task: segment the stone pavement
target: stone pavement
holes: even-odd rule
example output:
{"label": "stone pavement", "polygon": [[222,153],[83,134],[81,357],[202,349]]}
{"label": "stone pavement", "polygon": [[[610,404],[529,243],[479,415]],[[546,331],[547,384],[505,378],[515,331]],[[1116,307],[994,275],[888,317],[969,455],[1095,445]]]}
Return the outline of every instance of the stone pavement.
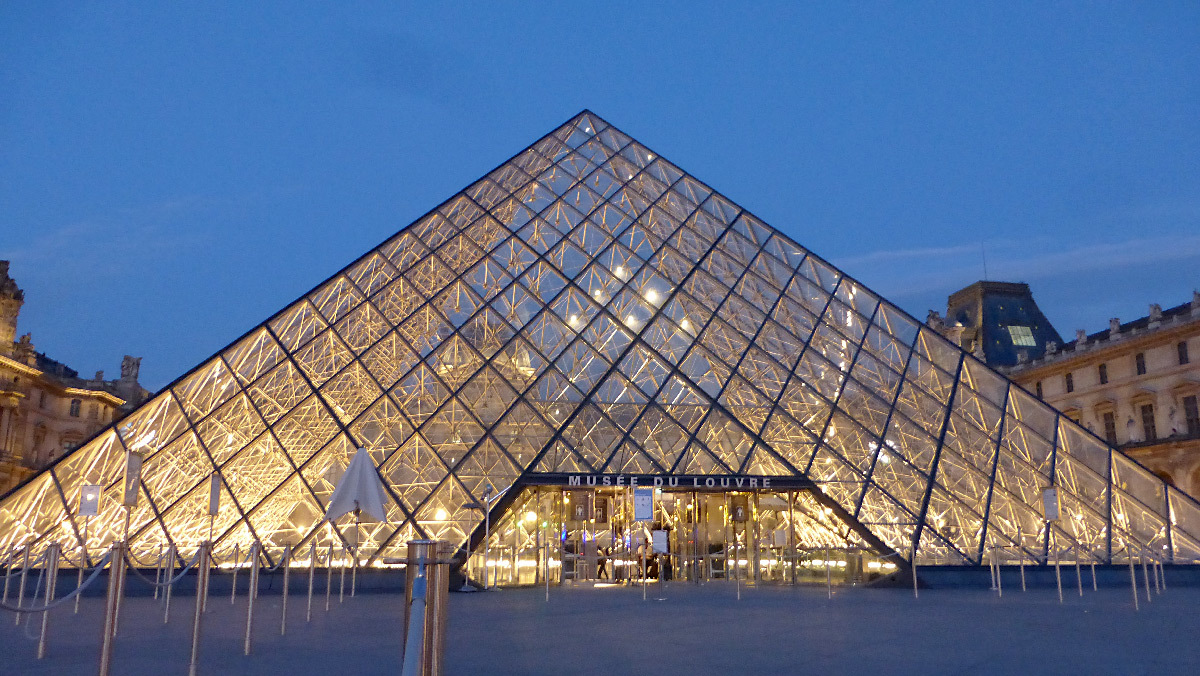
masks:
{"label": "stone pavement", "polygon": [[[828,600],[824,588],[743,588],[740,602],[734,587],[720,582],[699,587],[677,582],[661,590],[651,585],[647,602],[639,588],[552,589],[549,604],[540,588],[451,595],[446,676],[483,674],[670,675],[730,674],[1200,674],[1200,588],[1170,588],[1135,614],[1128,589],[1087,590],[1081,599],[1072,586],[1060,606],[1054,589],[1008,590],[1001,599],[983,589],[923,590],[917,600],[909,590],[841,589]],[[241,655],[246,611],[244,594],[232,606],[227,596],[213,596],[205,619],[201,674],[399,674],[401,600],[393,595],[362,595],[338,604],[335,590],[331,612],[324,612],[323,597],[315,598],[313,623],[304,623],[304,596],[290,597],[288,636],[279,637],[280,597],[262,593],[256,606],[254,655]],[[11,613],[0,614],[0,674],[96,674],[103,598],[86,598],[79,616],[64,608],[52,613],[49,657],[39,663],[35,658],[38,619],[14,628]],[[160,604],[149,598],[129,598],[117,640],[114,675],[186,674],[194,596],[176,596],[170,625],[162,625]]]}

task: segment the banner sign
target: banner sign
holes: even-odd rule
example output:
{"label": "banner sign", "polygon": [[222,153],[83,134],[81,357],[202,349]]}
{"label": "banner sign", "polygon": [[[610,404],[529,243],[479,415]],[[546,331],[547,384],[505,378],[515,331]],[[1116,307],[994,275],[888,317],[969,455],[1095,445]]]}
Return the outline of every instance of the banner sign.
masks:
{"label": "banner sign", "polygon": [[744,495],[736,495],[731,498],[730,512],[732,521],[742,523],[748,521],[749,506],[748,505],[748,496]]}
{"label": "banner sign", "polygon": [[640,522],[653,521],[653,511],[654,493],[653,488],[635,488],[634,496],[633,500],[634,504],[634,520]]}
{"label": "banner sign", "polygon": [[79,516],[88,517],[93,517],[98,515],[99,511],[99,504],[102,487],[98,485],[84,485],[81,490],[81,494],[79,510]]}
{"label": "banner sign", "polygon": [[127,451],[126,458],[126,468],[124,486],[123,505],[127,507],[136,507],[138,498],[138,489],[140,482],[140,476],[144,457],[140,454],[132,451]]}
{"label": "banner sign", "polygon": [[601,488],[652,487],[667,490],[730,491],[811,489],[817,486],[809,479],[802,476],[699,475],[588,474],[546,473],[526,476],[520,482],[525,485],[556,485],[586,488]]}
{"label": "banner sign", "polygon": [[609,500],[603,497],[599,497],[594,500],[593,507],[593,515],[594,519],[597,524],[605,524],[609,522]]}
{"label": "banner sign", "polygon": [[210,492],[208,512],[209,516],[216,516],[219,512],[221,482],[221,478],[219,474],[213,473],[210,478]]}
{"label": "banner sign", "polygon": [[567,491],[564,495],[566,503],[566,512],[568,521],[577,522],[583,522],[588,521],[593,518],[592,503],[592,495],[591,491]]}
{"label": "banner sign", "polygon": [[1057,521],[1060,517],[1060,506],[1058,493],[1056,487],[1051,487],[1043,490],[1042,495],[1045,519],[1047,521]]}
{"label": "banner sign", "polygon": [[667,531],[663,530],[654,530],[652,533],[652,540],[653,552],[656,554],[664,554],[668,553],[667,536]]}

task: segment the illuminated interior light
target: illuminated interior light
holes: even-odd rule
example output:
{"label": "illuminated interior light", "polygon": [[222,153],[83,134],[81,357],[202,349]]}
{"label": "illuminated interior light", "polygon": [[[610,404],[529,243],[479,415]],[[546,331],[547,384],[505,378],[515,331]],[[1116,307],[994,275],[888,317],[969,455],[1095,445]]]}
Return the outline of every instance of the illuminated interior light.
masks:
{"label": "illuminated interior light", "polygon": [[443,521],[447,519],[448,515],[447,511],[443,508],[438,508],[435,513],[435,519],[439,521]]}
{"label": "illuminated interior light", "polygon": [[654,289],[650,289],[646,292],[645,296],[648,301],[653,304],[657,304],[659,299],[659,293]]}
{"label": "illuminated interior light", "polygon": [[625,273],[624,267],[620,265],[617,265],[614,271],[616,275],[620,277],[624,277]]}
{"label": "illuminated interior light", "polygon": [[680,325],[683,330],[691,332],[691,322],[686,318],[682,320]]}
{"label": "illuminated interior light", "polygon": [[890,456],[886,454],[881,454],[880,457],[881,462],[886,463],[890,463]]}
{"label": "illuminated interior light", "polygon": [[525,520],[528,522],[535,522],[537,518],[537,514],[533,511],[528,511],[525,516]]}

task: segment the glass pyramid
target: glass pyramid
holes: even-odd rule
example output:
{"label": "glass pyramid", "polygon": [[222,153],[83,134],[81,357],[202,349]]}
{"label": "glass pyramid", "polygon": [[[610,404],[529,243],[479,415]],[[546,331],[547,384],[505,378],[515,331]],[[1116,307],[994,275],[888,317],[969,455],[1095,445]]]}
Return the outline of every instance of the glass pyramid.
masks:
{"label": "glass pyramid", "polygon": [[[575,473],[806,477],[818,499],[876,548],[928,563],[980,563],[989,549],[1045,562],[1050,547],[1074,547],[1084,558],[1107,563],[1141,551],[1181,563],[1200,559],[1199,505],[839,270],[590,112],[584,111],[268,319],[10,494],[0,504],[0,548],[57,541],[73,551],[85,535],[78,502],[83,485],[102,485],[101,511],[86,524],[87,550],[97,553],[125,533],[127,513],[121,503],[127,450],[144,456],[137,505],[128,512],[128,541],[140,557],[173,542],[186,554],[211,535],[219,547],[349,542],[353,536],[321,519],[338,476],[358,446],[369,449],[391,498],[387,521],[364,526],[361,548],[375,561],[398,555],[409,538],[434,537],[465,547],[480,543],[483,517],[477,505],[487,484],[512,495],[539,476]],[[1058,487],[1062,517],[1049,525],[1043,518],[1043,488]],[[222,477],[221,511],[209,522],[209,478]]]}

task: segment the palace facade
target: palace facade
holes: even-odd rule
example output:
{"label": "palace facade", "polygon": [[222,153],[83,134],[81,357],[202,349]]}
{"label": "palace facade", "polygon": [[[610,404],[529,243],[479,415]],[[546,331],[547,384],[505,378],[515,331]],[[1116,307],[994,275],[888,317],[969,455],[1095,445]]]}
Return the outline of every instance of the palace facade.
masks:
{"label": "palace facade", "polygon": [[24,292],[9,275],[10,261],[0,261],[0,495],[71,450],[142,401],[148,393],[139,384],[137,379],[140,358],[124,356],[121,379],[105,380],[102,370],[90,378],[80,378],[78,372],[36,351],[29,333],[17,338],[18,315],[24,302]]}

